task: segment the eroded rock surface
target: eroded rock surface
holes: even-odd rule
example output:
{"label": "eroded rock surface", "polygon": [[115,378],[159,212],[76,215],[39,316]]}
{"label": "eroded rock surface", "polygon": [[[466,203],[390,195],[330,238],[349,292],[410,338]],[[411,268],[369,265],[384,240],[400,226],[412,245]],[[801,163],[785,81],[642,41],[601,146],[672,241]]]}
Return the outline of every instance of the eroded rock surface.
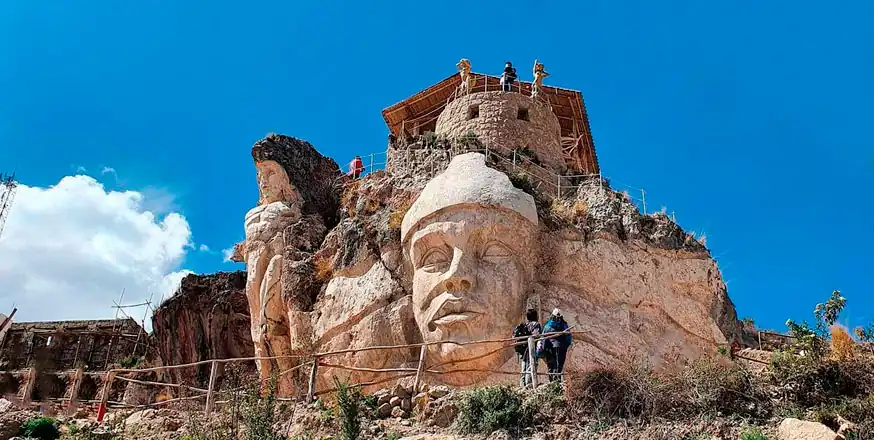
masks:
{"label": "eroded rock surface", "polygon": [[[177,293],[158,307],[152,318],[155,342],[163,365],[179,365],[211,359],[222,359],[254,356],[254,349],[249,331],[250,322],[245,291],[246,276],[244,272],[222,272],[211,275],[189,275],[184,278]],[[209,364],[198,367],[168,370],[164,373],[175,383],[182,383],[201,387],[207,383],[210,370]]]}

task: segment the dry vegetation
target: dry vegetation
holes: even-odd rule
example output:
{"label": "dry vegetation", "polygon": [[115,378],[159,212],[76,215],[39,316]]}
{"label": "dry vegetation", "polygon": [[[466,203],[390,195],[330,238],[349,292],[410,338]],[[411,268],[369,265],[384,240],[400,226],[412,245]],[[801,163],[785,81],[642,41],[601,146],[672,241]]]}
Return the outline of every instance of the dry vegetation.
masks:
{"label": "dry vegetation", "polygon": [[314,259],[314,264],[315,276],[318,281],[325,282],[331,279],[333,275],[333,265],[332,258],[327,256],[319,256]]}

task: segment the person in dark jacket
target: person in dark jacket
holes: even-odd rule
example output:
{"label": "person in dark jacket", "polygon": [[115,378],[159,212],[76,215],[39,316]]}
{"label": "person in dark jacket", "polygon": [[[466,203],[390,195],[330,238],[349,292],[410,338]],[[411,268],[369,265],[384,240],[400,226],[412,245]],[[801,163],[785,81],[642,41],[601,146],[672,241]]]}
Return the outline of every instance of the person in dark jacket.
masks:
{"label": "person in dark jacket", "polygon": [[[518,351],[522,365],[520,382],[520,386],[523,387],[530,385],[532,382],[532,372],[536,374],[537,357],[535,356],[533,364],[532,364],[528,349]],[[514,336],[536,336],[542,334],[542,325],[539,323],[537,310],[529,308],[526,312],[526,321],[524,324],[524,332],[520,335],[516,335],[514,331]],[[522,342],[527,344],[526,340]]]}
{"label": "person in dark jacket", "polygon": [[517,78],[516,69],[512,66],[511,62],[507,61],[503,72],[500,79],[503,91],[507,92],[512,90],[512,86]]}
{"label": "person in dark jacket", "polygon": [[[562,381],[563,368],[566,358],[567,352],[572,342],[572,337],[569,333],[547,339],[543,341],[545,346],[543,351],[550,350],[553,357],[552,362],[548,362],[548,370],[550,381]],[[569,327],[560,310],[556,308],[552,312],[552,314],[543,329],[543,334],[566,331]]]}

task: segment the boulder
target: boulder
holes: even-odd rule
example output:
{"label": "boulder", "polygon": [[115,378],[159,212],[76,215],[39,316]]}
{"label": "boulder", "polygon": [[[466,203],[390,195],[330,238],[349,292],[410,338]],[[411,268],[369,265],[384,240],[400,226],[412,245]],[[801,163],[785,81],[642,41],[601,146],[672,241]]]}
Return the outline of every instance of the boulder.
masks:
{"label": "boulder", "polygon": [[792,418],[787,418],[778,426],[778,436],[779,440],[836,440],[840,437],[836,433],[824,425],[820,423],[809,421],[805,421]]}

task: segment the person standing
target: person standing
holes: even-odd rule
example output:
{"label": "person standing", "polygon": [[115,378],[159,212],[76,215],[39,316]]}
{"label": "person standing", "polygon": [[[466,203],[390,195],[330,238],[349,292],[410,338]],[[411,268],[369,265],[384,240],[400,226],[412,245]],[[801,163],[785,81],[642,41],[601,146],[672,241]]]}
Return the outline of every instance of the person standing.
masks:
{"label": "person standing", "polygon": [[[520,387],[525,387],[532,383],[533,378],[532,373],[536,374],[536,367],[537,359],[535,355],[533,362],[529,352],[526,339],[517,341],[515,348],[518,356],[521,358],[521,370]],[[521,323],[514,328],[513,335],[514,338],[519,338],[527,336],[536,336],[542,334],[542,325],[539,323],[537,310],[529,308],[526,312],[526,322]]]}
{"label": "person standing", "polygon": [[[558,335],[544,341],[545,345],[550,346],[551,350],[550,354],[554,357],[548,372],[550,381],[562,381],[563,368],[566,358],[567,352],[572,342],[572,337],[570,333]],[[567,331],[569,327],[560,310],[557,308],[552,311],[552,314],[543,329],[543,334]]]}
{"label": "person standing", "polygon": [[363,162],[360,156],[356,156],[350,164],[350,169],[349,173],[354,179],[358,179],[365,168],[364,167]]}
{"label": "person standing", "polygon": [[512,86],[517,78],[516,69],[513,67],[511,62],[507,61],[503,72],[500,79],[503,91],[508,92],[512,90]]}

